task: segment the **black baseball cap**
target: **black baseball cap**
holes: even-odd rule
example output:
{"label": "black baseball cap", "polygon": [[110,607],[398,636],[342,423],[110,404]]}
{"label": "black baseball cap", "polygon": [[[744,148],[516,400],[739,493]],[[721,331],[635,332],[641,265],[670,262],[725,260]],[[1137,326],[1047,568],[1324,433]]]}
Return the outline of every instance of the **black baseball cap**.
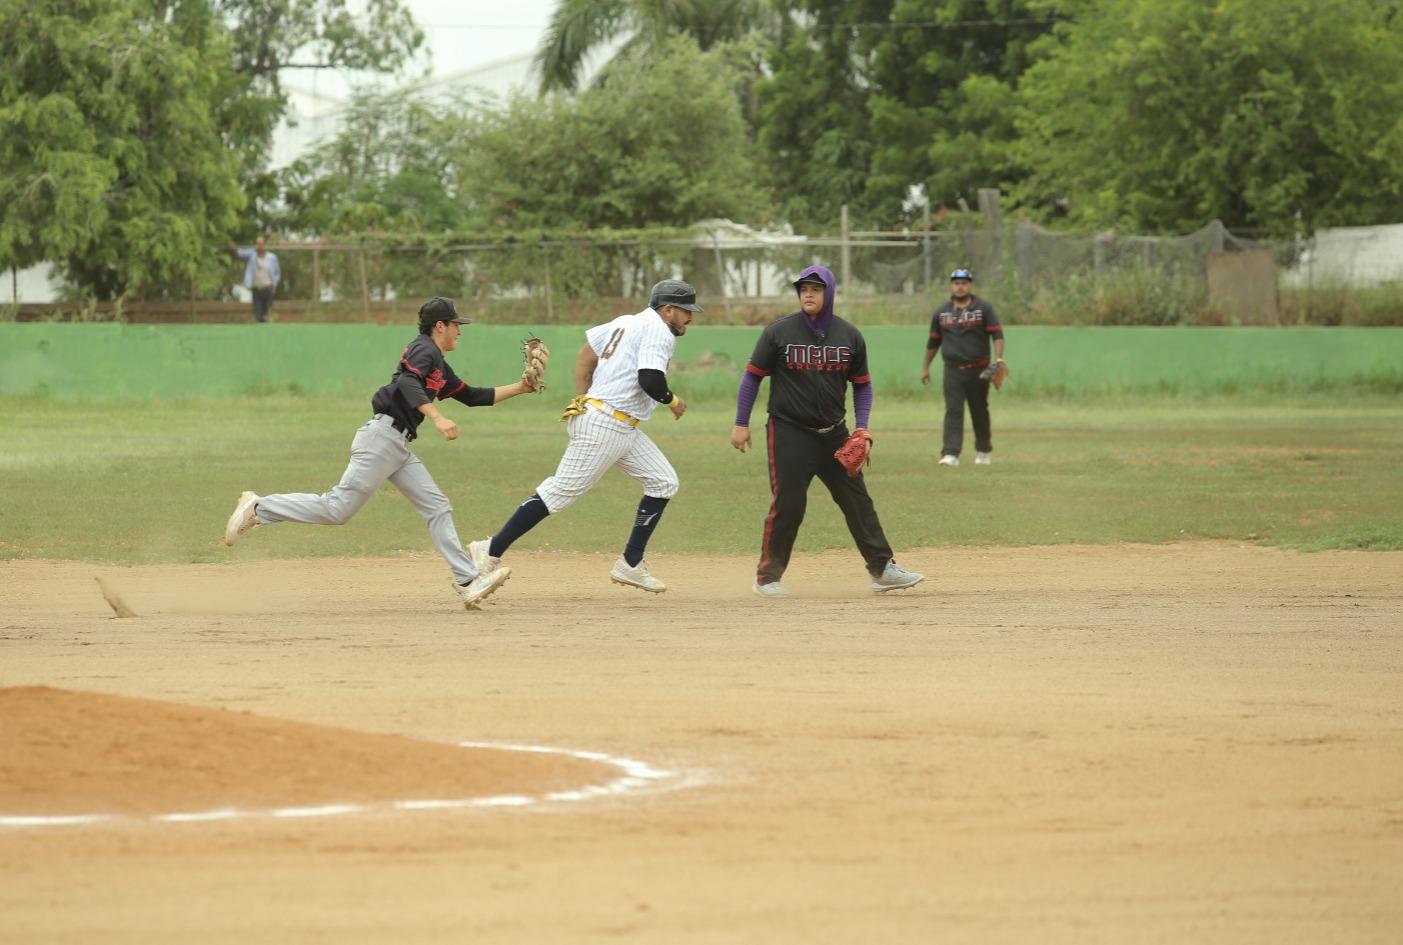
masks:
{"label": "black baseball cap", "polygon": [[452,299],[441,297],[436,297],[424,303],[419,310],[419,318],[421,327],[426,324],[431,328],[433,324],[439,321],[462,324],[471,324],[471,320],[459,314]]}
{"label": "black baseball cap", "polygon": [[956,268],[951,273],[950,278],[952,281],[957,280],[966,280],[971,281],[973,280],[972,273],[967,268]]}
{"label": "black baseball cap", "polygon": [[649,307],[655,309],[660,305],[667,304],[693,312],[699,313],[705,310],[696,303],[696,288],[685,281],[668,279],[660,281],[653,286],[650,295]]}

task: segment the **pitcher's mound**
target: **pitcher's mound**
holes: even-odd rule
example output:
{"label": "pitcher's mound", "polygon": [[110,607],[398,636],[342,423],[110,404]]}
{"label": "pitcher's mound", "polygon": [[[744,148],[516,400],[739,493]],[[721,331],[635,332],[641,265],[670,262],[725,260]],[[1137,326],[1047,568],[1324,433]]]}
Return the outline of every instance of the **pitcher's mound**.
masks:
{"label": "pitcher's mound", "polygon": [[244,810],[417,800],[446,800],[511,795],[533,796],[608,782],[619,772],[608,764],[559,754],[472,748],[259,717],[239,712],[44,687],[0,688],[0,815],[57,816],[92,814],[152,815],[231,808]]}

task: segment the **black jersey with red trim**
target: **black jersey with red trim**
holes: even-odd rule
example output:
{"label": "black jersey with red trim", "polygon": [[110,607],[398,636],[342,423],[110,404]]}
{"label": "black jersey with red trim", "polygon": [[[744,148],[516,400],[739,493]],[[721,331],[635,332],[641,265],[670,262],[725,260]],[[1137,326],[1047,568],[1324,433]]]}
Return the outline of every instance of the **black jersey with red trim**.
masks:
{"label": "black jersey with red trim", "polygon": [[989,360],[991,352],[991,341],[1003,338],[1001,323],[993,306],[979,297],[971,296],[966,306],[960,309],[951,298],[933,313],[927,345],[928,350],[941,349],[945,363],[964,364]]}
{"label": "black jersey with red trim", "polygon": [[831,427],[845,419],[847,384],[870,382],[866,343],[859,329],[836,315],[821,339],[810,329],[808,317],[801,311],[778,319],[763,330],[746,369],[755,376],[771,378],[767,409],[772,417],[812,429]]}
{"label": "black jersey with red trim", "polygon": [[418,407],[433,401],[451,398],[470,406],[491,406],[495,401],[495,389],[471,387],[457,377],[445,360],[442,351],[429,336],[420,334],[405,348],[389,384],[378,389],[372,397],[371,405],[374,412],[391,416],[411,440],[416,438],[418,426],[425,419]]}

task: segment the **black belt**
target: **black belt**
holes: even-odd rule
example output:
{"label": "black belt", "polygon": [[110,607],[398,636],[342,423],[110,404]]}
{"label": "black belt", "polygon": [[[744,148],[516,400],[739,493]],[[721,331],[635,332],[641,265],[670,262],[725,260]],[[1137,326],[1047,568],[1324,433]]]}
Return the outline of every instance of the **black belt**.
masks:
{"label": "black belt", "polygon": [[413,435],[414,431],[410,427],[408,423],[389,414],[377,414],[376,416],[384,416],[391,420],[391,424],[394,429],[407,435]]}

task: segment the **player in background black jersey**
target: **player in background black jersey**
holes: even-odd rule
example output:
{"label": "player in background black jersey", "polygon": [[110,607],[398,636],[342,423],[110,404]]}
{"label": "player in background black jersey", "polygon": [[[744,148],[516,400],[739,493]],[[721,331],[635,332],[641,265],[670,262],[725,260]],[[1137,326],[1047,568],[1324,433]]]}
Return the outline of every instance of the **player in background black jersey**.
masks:
{"label": "player in background black jersey", "polygon": [[911,587],[924,577],[897,566],[861,474],[851,478],[833,455],[850,435],[845,423],[847,385],[853,384],[854,418],[858,429],[867,429],[873,399],[865,342],[857,328],[833,313],[835,279],[827,267],[811,266],[793,282],[802,308],[771,323],[763,330],[741,380],[731,446],[744,453],[751,444],[749,421],[762,378],[770,378],[766,443],[773,502],[765,522],[754,592],[765,597],[789,596],[781,582],[806,510],[808,488],[815,475],[822,480],[840,509],[872,579],[872,591],[879,593]]}
{"label": "player in background black jersey", "polygon": [[946,408],[943,427],[942,453],[938,463],[943,466],[958,466],[963,440],[964,411],[967,402],[975,436],[975,464],[988,466],[992,461],[992,435],[989,405],[989,381],[980,376],[992,358],[1003,361],[1004,337],[998,315],[990,302],[971,294],[972,275],[968,269],[958,268],[951,273],[951,297],[933,313],[920,380],[925,386],[930,383],[930,367],[938,349],[942,353],[944,370],[942,386]]}

